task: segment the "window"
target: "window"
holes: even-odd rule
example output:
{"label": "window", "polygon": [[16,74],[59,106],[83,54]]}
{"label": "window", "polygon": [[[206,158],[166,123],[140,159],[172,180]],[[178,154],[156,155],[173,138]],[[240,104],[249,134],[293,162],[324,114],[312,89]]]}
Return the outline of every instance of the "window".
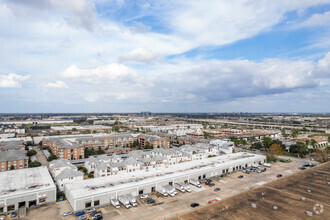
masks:
{"label": "window", "polygon": [[94,206],[98,206],[100,204],[99,200],[95,200],[97,201],[94,201]]}
{"label": "window", "polygon": [[2,207],[0,207],[0,213],[4,212],[4,208]]}
{"label": "window", "polygon": [[39,201],[39,203],[43,203],[46,202],[46,198],[40,198]]}
{"label": "window", "polygon": [[91,207],[91,202],[86,202],[85,204],[85,208],[87,208]]}
{"label": "window", "polygon": [[14,211],[15,209],[15,205],[8,205],[7,207],[7,211]]}

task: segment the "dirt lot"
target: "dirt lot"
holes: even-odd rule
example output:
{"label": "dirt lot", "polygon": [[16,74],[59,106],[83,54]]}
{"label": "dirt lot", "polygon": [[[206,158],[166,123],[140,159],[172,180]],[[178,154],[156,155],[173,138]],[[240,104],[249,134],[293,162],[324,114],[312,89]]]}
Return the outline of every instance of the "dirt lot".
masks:
{"label": "dirt lot", "polygon": [[[179,216],[172,220],[185,219],[183,220],[198,219],[285,219],[304,219],[308,218],[315,219],[330,219],[330,184],[327,183],[330,181],[330,162],[326,163],[314,168],[283,178],[260,187],[238,195],[213,204]],[[311,217],[306,215],[306,211],[313,212]],[[256,209],[251,206],[252,203],[256,204]],[[274,205],[278,209],[273,209]]]}
{"label": "dirt lot", "polygon": [[[201,188],[191,186],[193,192],[189,193],[183,193],[179,192],[175,197],[165,197],[154,195],[151,197],[156,200],[156,204],[149,204],[137,199],[138,207],[127,209],[122,206],[119,210],[110,205],[97,209],[103,212],[104,219],[120,219],[124,220],[137,219],[167,219],[195,210],[189,205],[194,202],[200,203],[200,207],[206,206],[209,207],[208,201],[215,199],[223,200],[224,199],[260,186],[277,179],[276,175],[280,173],[285,177],[301,171],[297,168],[306,162],[295,161],[290,163],[279,163],[275,164],[265,172],[260,174],[256,173],[252,173],[248,175],[241,172],[233,173],[221,178],[220,177],[214,180],[215,186],[211,187],[203,184]],[[35,219],[40,220],[45,219],[49,220],[54,219],[72,220],[77,218],[73,216],[62,217],[63,212],[70,211],[70,207],[64,204],[67,202],[65,201],[49,206],[48,210],[42,207],[28,212],[28,219]],[[237,176],[244,174],[244,178],[238,180]],[[217,192],[213,190],[217,187],[221,188],[221,190]]]}

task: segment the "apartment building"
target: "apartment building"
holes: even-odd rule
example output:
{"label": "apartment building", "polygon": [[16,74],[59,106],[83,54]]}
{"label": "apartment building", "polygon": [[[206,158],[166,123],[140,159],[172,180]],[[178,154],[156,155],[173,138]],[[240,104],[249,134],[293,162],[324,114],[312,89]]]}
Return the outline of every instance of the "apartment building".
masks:
{"label": "apartment building", "polygon": [[71,160],[80,159],[84,158],[84,147],[79,146],[76,142],[68,140],[69,139],[54,138],[50,138],[43,142],[51,149],[52,153],[56,155],[58,159],[66,159]]}
{"label": "apartment building", "polygon": [[138,136],[137,135],[137,140],[139,145],[143,148],[147,146],[148,144],[154,148],[163,148],[165,149],[169,147],[169,142],[166,138],[150,135],[142,134]]}
{"label": "apartment building", "polygon": [[8,151],[0,152],[0,171],[6,171],[11,169],[12,168],[16,169],[20,169],[28,167],[28,156],[26,156],[27,151],[23,150],[10,150],[12,151]]}
{"label": "apartment building", "polygon": [[111,149],[117,147],[121,148],[125,147],[129,147],[132,146],[135,139],[131,134],[114,134],[112,135],[103,136],[97,137],[85,137],[77,138],[76,140],[78,145],[83,147],[94,148],[96,151],[100,146],[102,150]]}

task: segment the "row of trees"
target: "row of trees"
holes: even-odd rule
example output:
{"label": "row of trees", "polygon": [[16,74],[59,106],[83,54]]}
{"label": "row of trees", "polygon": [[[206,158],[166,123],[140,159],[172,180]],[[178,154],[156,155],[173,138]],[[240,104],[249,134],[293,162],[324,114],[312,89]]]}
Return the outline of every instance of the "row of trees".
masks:
{"label": "row of trees", "polygon": [[86,147],[84,152],[85,156],[85,158],[87,158],[92,155],[98,155],[105,154],[105,151],[101,149],[101,148],[100,146],[96,152],[94,148],[92,148],[90,149]]}

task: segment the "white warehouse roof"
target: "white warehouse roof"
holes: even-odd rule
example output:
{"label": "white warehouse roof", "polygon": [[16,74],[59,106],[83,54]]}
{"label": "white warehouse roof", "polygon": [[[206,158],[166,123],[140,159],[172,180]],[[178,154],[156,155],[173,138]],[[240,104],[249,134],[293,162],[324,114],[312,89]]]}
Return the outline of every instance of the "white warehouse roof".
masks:
{"label": "white warehouse roof", "polygon": [[29,168],[23,169],[13,170],[2,172],[0,172],[0,199],[8,197],[20,196],[21,194],[28,193],[33,191],[48,190],[55,190],[56,187],[46,167],[42,166],[43,167]]}
{"label": "white warehouse roof", "polygon": [[190,175],[193,175],[197,173],[207,172],[215,169],[219,169],[237,166],[247,163],[251,163],[251,160],[258,160],[262,161],[267,158],[262,155],[251,154],[247,153],[236,153],[232,154],[208,158],[201,160],[195,160],[191,161],[168,166],[169,167],[158,168],[147,171],[143,170],[132,172],[123,173],[115,177],[113,176],[103,177],[78,181],[71,183],[65,184],[65,192],[70,194],[74,199],[82,199],[96,195],[100,195],[104,193],[108,193],[125,190],[131,188],[148,184],[167,180],[173,178],[177,178]]}

